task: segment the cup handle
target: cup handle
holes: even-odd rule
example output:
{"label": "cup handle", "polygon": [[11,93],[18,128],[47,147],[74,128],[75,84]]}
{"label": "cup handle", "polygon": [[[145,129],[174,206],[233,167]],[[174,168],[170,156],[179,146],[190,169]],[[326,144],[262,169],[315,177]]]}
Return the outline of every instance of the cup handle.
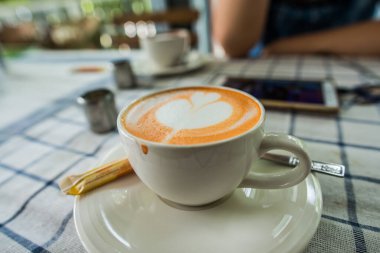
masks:
{"label": "cup handle", "polygon": [[284,170],[284,172],[278,173],[256,174],[252,171],[250,171],[239,187],[247,187],[265,189],[285,188],[293,186],[299,183],[309,175],[312,163],[308,155],[305,150],[305,148],[300,139],[296,138],[296,137],[280,133],[269,133],[264,136],[258,152],[260,157],[270,150],[279,149],[291,152],[299,159],[299,164],[294,168],[290,170]]}

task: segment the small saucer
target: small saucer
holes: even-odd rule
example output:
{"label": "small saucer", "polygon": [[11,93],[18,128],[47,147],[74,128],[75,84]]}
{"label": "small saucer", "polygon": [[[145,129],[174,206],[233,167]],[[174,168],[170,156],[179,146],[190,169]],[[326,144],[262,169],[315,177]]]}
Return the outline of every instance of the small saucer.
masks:
{"label": "small saucer", "polygon": [[[154,252],[158,253],[183,252],[301,252],[307,245],[318,227],[322,210],[322,197],[319,182],[313,175],[309,175],[303,182],[291,188],[275,190],[262,190],[246,188],[237,189],[228,199],[218,205],[206,209],[191,211],[177,209],[166,204],[150,190],[134,175],[130,175],[99,188],[75,199],[74,218],[77,231],[82,242],[88,252]],[[118,159],[124,156],[123,147],[117,146],[103,159],[102,163]],[[266,170],[271,170],[274,164],[259,160],[260,166],[266,166]]]}
{"label": "small saucer", "polygon": [[168,67],[159,67],[150,62],[149,59],[142,58],[132,63],[133,69],[137,76],[167,76],[181,74],[197,70],[204,66],[207,62],[207,59],[199,53],[195,51],[191,51],[186,58],[183,63],[174,66]]}

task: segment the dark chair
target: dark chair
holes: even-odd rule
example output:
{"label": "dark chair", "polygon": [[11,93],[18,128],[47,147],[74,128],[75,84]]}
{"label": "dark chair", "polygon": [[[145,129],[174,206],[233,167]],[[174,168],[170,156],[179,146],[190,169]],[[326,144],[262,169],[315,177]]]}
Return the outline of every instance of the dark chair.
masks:
{"label": "dark chair", "polygon": [[[197,20],[199,16],[199,12],[197,10],[186,8],[181,8],[179,9],[170,9],[161,12],[145,13],[137,15],[136,14],[128,13],[118,16],[114,18],[113,23],[118,27],[122,27],[129,22],[130,25],[132,23],[137,24],[143,22],[152,24],[157,25],[162,24],[166,24],[170,29],[174,29],[183,28],[188,30],[190,34],[191,38],[191,45],[194,46],[197,44],[197,37],[196,33],[192,30],[192,26]],[[113,46],[117,46],[123,44],[127,44],[131,48],[139,48],[139,38],[137,35],[133,36],[129,36],[126,34],[121,35],[112,35]]]}

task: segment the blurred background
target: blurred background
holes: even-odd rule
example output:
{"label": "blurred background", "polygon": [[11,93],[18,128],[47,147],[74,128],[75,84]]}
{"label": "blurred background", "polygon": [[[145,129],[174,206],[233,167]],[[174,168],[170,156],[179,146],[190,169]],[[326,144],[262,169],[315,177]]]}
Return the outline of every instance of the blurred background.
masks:
{"label": "blurred background", "polygon": [[192,47],[207,54],[211,49],[209,19],[209,1],[197,0],[74,0],[61,1],[55,0],[0,0],[0,41],[5,55],[15,54],[29,48],[62,49],[130,49],[139,47],[139,38],[153,35],[158,32],[162,32],[178,28],[184,28],[190,31]]}

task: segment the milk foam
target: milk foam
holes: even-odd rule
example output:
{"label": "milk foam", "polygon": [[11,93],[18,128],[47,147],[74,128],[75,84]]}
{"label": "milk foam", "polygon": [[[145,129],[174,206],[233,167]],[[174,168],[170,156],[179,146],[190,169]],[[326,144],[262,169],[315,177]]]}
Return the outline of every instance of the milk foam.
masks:
{"label": "milk foam", "polygon": [[260,109],[255,101],[244,95],[233,91],[214,88],[187,88],[161,93],[147,98],[137,103],[126,112],[124,116],[124,125],[127,130],[138,137],[152,141],[164,143],[188,144],[208,142],[228,138],[246,131],[253,127],[258,121],[260,117]]}
{"label": "milk foam", "polygon": [[211,93],[195,92],[191,97],[190,101],[185,99],[180,99],[169,102],[157,110],[155,114],[158,121],[164,125],[172,128],[177,131],[184,129],[191,129],[202,128],[214,125],[223,121],[230,117],[233,110],[232,106],[225,102],[220,102],[216,101],[222,96],[216,93]]}

